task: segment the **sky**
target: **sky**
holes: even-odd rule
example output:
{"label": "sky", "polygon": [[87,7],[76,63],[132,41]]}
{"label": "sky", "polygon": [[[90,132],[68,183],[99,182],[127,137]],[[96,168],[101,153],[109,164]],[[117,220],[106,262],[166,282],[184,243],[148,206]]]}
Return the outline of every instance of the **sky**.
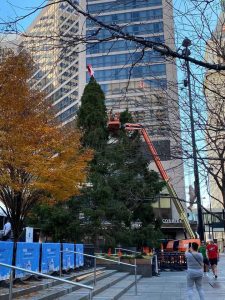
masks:
{"label": "sky", "polygon": [[[1,24],[6,21],[11,21],[15,19],[15,17],[19,17],[28,14],[32,11],[37,7],[41,5],[46,1],[43,0],[1,0],[0,13],[0,24]],[[30,16],[20,21],[20,23],[19,30],[23,30],[26,29],[33,20],[38,13],[38,11]]]}

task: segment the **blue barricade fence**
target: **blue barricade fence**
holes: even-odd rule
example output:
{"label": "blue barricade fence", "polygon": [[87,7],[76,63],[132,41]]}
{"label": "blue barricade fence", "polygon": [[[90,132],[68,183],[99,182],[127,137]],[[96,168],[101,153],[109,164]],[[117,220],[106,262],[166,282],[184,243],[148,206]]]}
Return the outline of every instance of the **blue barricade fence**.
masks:
{"label": "blue barricade fence", "polygon": [[[84,266],[84,256],[81,254],[77,254],[75,255],[76,259],[76,267],[80,267]],[[84,249],[83,244],[77,244],[75,245],[76,249],[75,251],[80,253],[84,253]]]}
{"label": "blue barricade fence", "polygon": [[[75,249],[74,244],[64,243],[62,245],[63,254],[62,257],[62,269],[65,270],[73,269],[75,266],[75,258],[74,253]],[[71,251],[72,252],[67,252],[67,251]]]}
{"label": "blue barricade fence", "polygon": [[[60,263],[62,262],[62,270],[74,269],[76,267],[84,267],[84,256],[81,254],[75,254],[74,252],[84,253],[84,244],[77,244],[63,243],[62,246],[63,253],[60,252],[61,248],[61,243],[42,243],[44,244],[34,243],[18,242],[16,246],[16,266],[30,270],[38,272],[40,269],[42,273],[49,273],[60,270]],[[13,257],[13,242],[2,241],[0,244],[0,262],[10,265],[12,265]],[[10,275],[10,268],[0,267],[0,281],[4,280],[9,279]],[[16,278],[24,277],[30,273],[28,273],[17,270],[15,273]],[[41,261],[39,260],[41,255]]]}
{"label": "blue barricade fence", "polygon": [[[0,262],[3,263],[10,265],[12,265],[13,253],[13,243],[11,242],[0,242]],[[5,267],[0,267],[0,280],[5,280],[9,279],[10,275],[10,269]]]}
{"label": "blue barricade fence", "polygon": [[[16,266],[29,270],[37,272],[39,271],[39,266],[40,248],[40,244],[38,243],[33,243],[19,242],[18,244],[17,242],[16,259]],[[16,278],[20,278],[30,274],[22,271],[16,270],[15,274]]]}
{"label": "blue barricade fence", "polygon": [[60,267],[60,243],[46,243],[42,244],[42,251],[41,268],[41,272],[47,274],[45,273],[50,273],[55,271],[59,271]]}

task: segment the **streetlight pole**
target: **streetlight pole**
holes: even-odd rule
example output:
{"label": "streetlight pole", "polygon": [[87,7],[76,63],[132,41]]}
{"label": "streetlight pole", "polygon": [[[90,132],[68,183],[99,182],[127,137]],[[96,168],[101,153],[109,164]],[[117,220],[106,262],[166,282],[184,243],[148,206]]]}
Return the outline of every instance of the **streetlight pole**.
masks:
{"label": "streetlight pole", "polygon": [[[201,201],[200,187],[199,176],[198,168],[197,155],[196,141],[195,134],[194,118],[193,109],[193,104],[191,88],[191,84],[190,67],[189,62],[190,61],[186,60],[187,78],[187,79],[186,83],[188,88],[188,92],[190,111],[190,116],[191,132],[192,146],[193,156],[194,168],[195,188],[195,192],[197,201],[198,223],[198,232],[200,239],[200,240],[204,240],[204,232],[203,219]],[[189,49],[189,46],[191,46],[191,41],[187,38],[186,37],[181,45],[185,48],[182,50],[182,54],[187,58],[191,53]]]}

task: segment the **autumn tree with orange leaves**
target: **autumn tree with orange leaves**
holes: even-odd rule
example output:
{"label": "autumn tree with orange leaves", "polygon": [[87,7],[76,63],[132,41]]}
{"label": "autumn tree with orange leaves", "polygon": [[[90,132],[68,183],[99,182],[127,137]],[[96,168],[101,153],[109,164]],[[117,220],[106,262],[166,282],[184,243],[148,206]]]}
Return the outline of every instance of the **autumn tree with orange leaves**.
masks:
{"label": "autumn tree with orange leaves", "polygon": [[76,129],[71,126],[67,126],[61,127],[57,122],[52,109],[45,99],[45,95],[39,91],[29,87],[29,80],[34,70],[33,63],[30,57],[25,53],[16,54],[10,53],[5,58],[0,64],[0,182],[0,199],[3,209],[11,223],[15,242],[18,240],[23,228],[24,220],[34,204],[40,201],[65,201],[72,196],[79,194],[79,189],[85,181],[87,172],[87,164],[92,157],[92,152],[88,149],[82,148],[80,144],[81,133]]}

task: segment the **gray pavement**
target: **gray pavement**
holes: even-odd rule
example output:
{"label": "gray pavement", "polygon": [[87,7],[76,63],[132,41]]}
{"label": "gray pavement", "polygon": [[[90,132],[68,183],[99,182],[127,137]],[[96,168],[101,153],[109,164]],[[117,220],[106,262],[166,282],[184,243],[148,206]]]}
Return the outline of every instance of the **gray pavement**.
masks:
{"label": "gray pavement", "polygon": [[[156,300],[187,300],[186,279],[186,271],[181,271],[179,272],[161,272],[160,277],[146,278],[142,278],[138,283],[138,294],[136,297],[134,287],[133,287],[120,298],[120,300],[149,300],[147,299]],[[209,277],[204,278],[203,283],[204,284],[205,300],[225,300],[225,255],[221,253],[220,260],[218,266],[218,280],[213,279],[212,272],[210,272]],[[194,299],[199,299],[196,289],[194,289],[195,296]]]}

